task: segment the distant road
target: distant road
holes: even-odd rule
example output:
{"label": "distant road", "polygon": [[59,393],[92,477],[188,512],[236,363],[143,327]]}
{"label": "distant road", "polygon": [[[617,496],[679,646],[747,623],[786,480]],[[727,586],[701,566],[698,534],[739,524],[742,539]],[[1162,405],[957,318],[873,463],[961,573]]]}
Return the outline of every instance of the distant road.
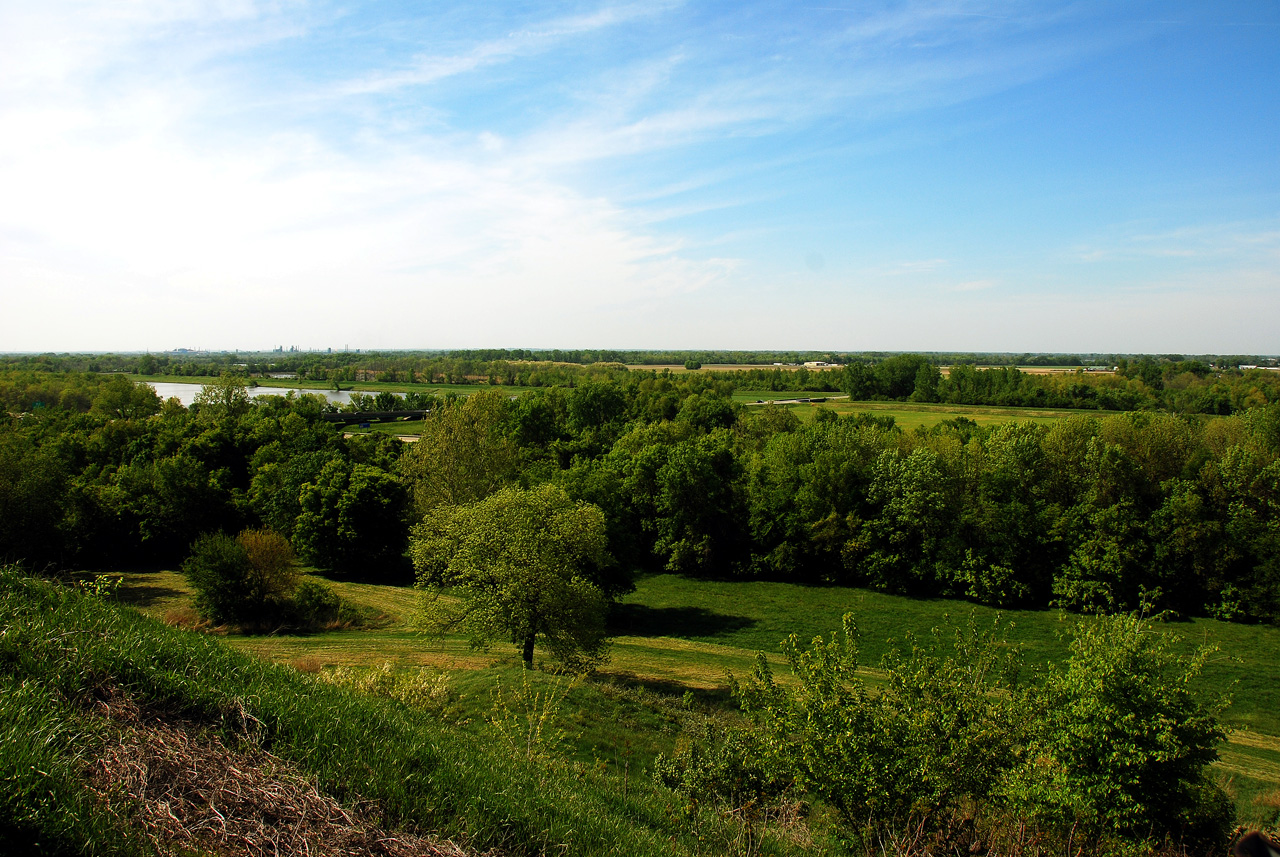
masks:
{"label": "distant road", "polygon": [[[389,435],[405,442],[416,442],[421,439],[419,435]],[[358,434],[362,435],[366,434],[370,434],[373,432],[343,432],[343,438],[349,438]]]}

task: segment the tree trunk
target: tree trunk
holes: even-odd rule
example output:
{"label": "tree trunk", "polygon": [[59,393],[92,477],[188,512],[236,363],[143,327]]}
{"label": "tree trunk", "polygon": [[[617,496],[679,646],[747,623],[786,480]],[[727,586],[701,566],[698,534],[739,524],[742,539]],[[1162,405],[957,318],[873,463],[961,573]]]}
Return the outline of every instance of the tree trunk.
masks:
{"label": "tree trunk", "polygon": [[532,668],[533,664],[533,656],[535,640],[535,635],[531,633],[524,638],[522,656],[526,668]]}

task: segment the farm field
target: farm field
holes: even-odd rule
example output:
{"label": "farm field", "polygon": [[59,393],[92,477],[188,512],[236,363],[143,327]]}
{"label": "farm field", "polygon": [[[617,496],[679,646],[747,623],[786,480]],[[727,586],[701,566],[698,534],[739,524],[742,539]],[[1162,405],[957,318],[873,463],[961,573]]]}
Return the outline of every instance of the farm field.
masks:
{"label": "farm field", "polygon": [[667,364],[626,364],[627,369],[635,371],[652,371],[661,372],[667,369],[672,373],[740,371],[780,369],[786,371],[794,371],[804,367],[797,365],[751,364],[716,364],[706,363],[702,364],[700,369],[692,370],[686,369],[683,364],[675,363]]}
{"label": "farm field", "polygon": [[[979,627],[1002,627],[1008,643],[1022,647],[1028,671],[1067,654],[1066,633],[1080,618],[1055,611],[1004,611],[953,600],[914,600],[865,590],[764,582],[697,581],[668,574],[644,577],[615,610],[612,658],[588,683],[607,695],[625,687],[674,699],[688,693],[713,705],[726,704],[729,674],[748,673],[758,652],[765,652],[779,677],[787,676],[778,643],[792,632],[804,643],[839,627],[844,613],[854,612],[861,633],[863,672],[873,686],[879,673],[875,668],[890,644],[910,633],[925,641],[933,628],[972,621]],[[1233,697],[1223,721],[1232,730],[1216,768],[1237,801],[1242,822],[1260,824],[1272,822],[1280,789],[1280,628],[1197,620],[1164,625],[1187,653],[1204,644],[1220,647],[1204,672],[1206,690]],[[411,627],[418,594],[411,588],[330,581],[335,590],[376,618],[368,627],[305,635],[229,636],[231,645],[269,660],[311,670],[341,667],[406,669],[423,667],[447,671],[470,705],[483,707],[495,676],[513,674],[516,656],[509,646],[498,645],[489,653],[472,651],[461,639],[428,640]],[[171,621],[190,610],[190,588],[176,571],[129,573],[120,597],[146,614]],[[580,755],[597,751],[610,740],[592,716],[568,717],[570,740]],[[675,735],[663,733],[635,738],[646,749],[635,759],[638,763],[670,747]]]}

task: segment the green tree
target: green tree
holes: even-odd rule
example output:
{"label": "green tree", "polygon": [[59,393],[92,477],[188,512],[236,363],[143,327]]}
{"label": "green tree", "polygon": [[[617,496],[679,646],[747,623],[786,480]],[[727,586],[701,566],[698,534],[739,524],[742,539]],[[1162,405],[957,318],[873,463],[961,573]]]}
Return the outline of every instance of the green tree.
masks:
{"label": "green tree", "polygon": [[366,576],[384,576],[388,566],[401,561],[407,535],[405,519],[407,495],[399,478],[376,467],[333,458],[324,465],[314,482],[304,483],[299,492],[299,513],[294,523],[292,541],[299,554],[310,564],[344,573]]}
{"label": "green tree", "polygon": [[[600,571],[614,562],[608,553],[604,516],[596,506],[571,500],[561,487],[546,485],[530,490],[507,488],[473,504],[437,507],[413,532],[411,552],[420,587],[428,591],[427,624],[437,634],[457,630],[468,634],[474,646],[485,649],[495,637],[506,637],[519,648],[525,666],[532,666],[536,640],[542,639],[557,661],[573,666],[593,664],[604,658],[608,599],[597,582]],[[441,597],[445,589],[458,600]]]}
{"label": "green tree", "polygon": [[413,501],[419,513],[425,514],[437,506],[473,503],[491,494],[514,476],[518,462],[518,448],[507,432],[510,404],[506,395],[498,390],[479,393],[438,409],[424,423],[421,438],[404,457],[402,469],[412,487]]}
{"label": "green tree", "polygon": [[1227,704],[1227,699],[1206,699],[1196,693],[1194,685],[1214,649],[1202,648],[1189,658],[1176,654],[1171,637],[1131,614],[1081,621],[1076,630],[1067,664],[1050,670],[1044,683],[1028,696],[1033,728],[1023,766],[1009,784],[1010,798],[1033,816],[1063,827],[1075,827],[1099,839],[1116,836],[1132,840],[1174,838],[1192,846],[1224,842],[1231,829],[1233,811],[1229,800],[1209,777],[1207,766],[1217,758],[1216,746],[1226,735],[1218,719]]}
{"label": "green tree", "polygon": [[223,372],[216,381],[206,384],[196,396],[194,404],[199,406],[200,412],[220,416],[238,416],[249,410],[251,403],[248,391],[248,381],[241,373]]}
{"label": "green tree", "polygon": [[108,382],[102,386],[93,401],[93,410],[115,418],[128,419],[137,419],[153,415],[160,410],[161,402],[153,388],[144,383],[136,383],[124,375],[118,374],[112,376]]}
{"label": "green tree", "polygon": [[928,596],[940,594],[949,583],[948,554],[954,534],[953,517],[956,510],[948,505],[947,484],[938,455],[930,449],[919,448],[904,456],[886,450],[877,458],[867,498],[879,507],[879,515],[864,524],[862,549],[868,549],[862,570],[869,585],[885,591]]}

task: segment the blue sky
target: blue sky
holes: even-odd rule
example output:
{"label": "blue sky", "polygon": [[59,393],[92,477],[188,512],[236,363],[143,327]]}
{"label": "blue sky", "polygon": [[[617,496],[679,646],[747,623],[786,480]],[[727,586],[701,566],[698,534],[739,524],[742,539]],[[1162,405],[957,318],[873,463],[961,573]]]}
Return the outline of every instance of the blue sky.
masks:
{"label": "blue sky", "polygon": [[505,3],[138,0],[0,4],[0,350],[544,347],[1280,353],[1280,0],[1246,3],[1111,2]]}

